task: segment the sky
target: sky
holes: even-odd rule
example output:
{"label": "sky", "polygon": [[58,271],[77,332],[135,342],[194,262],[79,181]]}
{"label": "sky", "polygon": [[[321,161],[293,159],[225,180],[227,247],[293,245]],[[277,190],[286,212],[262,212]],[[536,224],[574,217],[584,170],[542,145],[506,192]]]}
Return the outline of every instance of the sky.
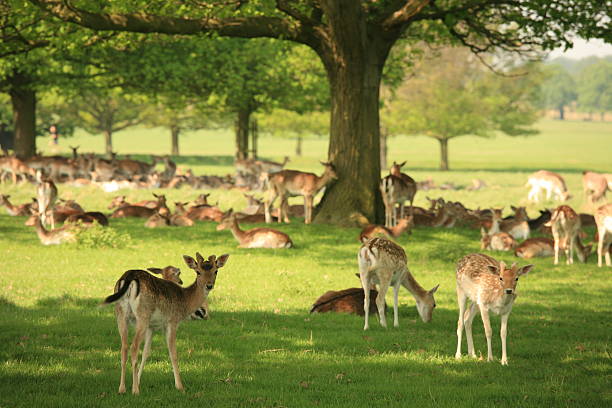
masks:
{"label": "sky", "polygon": [[594,55],[600,57],[608,55],[612,55],[612,45],[604,43],[602,40],[596,40],[586,41],[578,38],[574,43],[574,47],[564,52],[563,49],[557,49],[552,51],[549,56],[549,59],[557,58],[561,56],[573,59],[580,59]]}

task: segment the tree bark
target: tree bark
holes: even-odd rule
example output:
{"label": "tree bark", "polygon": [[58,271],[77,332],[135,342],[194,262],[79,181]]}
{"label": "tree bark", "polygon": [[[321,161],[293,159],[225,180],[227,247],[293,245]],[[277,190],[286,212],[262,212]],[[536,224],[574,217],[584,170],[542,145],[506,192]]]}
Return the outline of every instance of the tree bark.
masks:
{"label": "tree bark", "polygon": [[103,131],[103,133],[105,141],[105,149],[106,153],[110,159],[112,156],[113,149],[112,142],[112,129],[107,129]]}
{"label": "tree bark", "polygon": [[180,127],[175,125],[170,126],[171,134],[171,154],[174,156],[178,156],[180,155],[179,150],[179,141]]}
{"label": "tree bark", "polygon": [[440,170],[444,171],[448,171],[449,170],[448,149],[448,139],[437,139],[440,143],[440,149],[441,157],[440,166]]}
{"label": "tree bark", "polygon": [[252,121],[251,119],[251,126],[250,130],[251,138],[251,154],[253,159],[257,159],[258,157],[258,123],[257,121],[254,117]]}
{"label": "tree bark", "polygon": [[246,109],[237,111],[237,118],[235,124],[236,146],[236,159],[243,160],[248,158],[249,132],[249,124],[251,112]]}
{"label": "tree bark", "polygon": [[301,157],[302,155],[302,145],[303,139],[301,136],[297,136],[296,141],[296,148],[295,152],[296,156]]}
{"label": "tree bark", "polygon": [[381,168],[384,172],[388,167],[388,162],[387,157],[388,153],[387,144],[388,137],[387,130],[383,127],[381,127],[380,134],[380,158]]}
{"label": "tree bark", "polygon": [[14,132],[14,150],[17,157],[24,159],[31,157],[36,154],[36,92],[28,87],[29,79],[21,74],[16,74],[9,78],[10,84],[9,94],[10,94],[13,112]]}
{"label": "tree bark", "polygon": [[559,120],[564,120],[565,118],[564,111],[564,107],[565,106],[561,105],[558,107],[559,113]]}

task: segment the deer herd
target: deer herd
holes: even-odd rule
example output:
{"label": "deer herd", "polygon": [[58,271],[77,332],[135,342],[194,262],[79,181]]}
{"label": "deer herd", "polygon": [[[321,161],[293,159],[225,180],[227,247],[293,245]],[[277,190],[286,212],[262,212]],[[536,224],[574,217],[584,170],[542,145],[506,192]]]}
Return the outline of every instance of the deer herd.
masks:
{"label": "deer herd", "polygon": [[[241,248],[263,248],[286,249],[294,247],[292,239],[284,232],[268,227],[242,229],[239,223],[288,223],[291,217],[303,217],[306,225],[312,222],[315,196],[340,176],[331,162],[322,162],[322,175],[283,168],[289,159],[281,163],[249,159],[236,161],[237,179],[196,176],[190,171],[181,175],[170,158],[153,156],[151,163],[113,156],[108,160],[81,154],[73,147],[73,158],[37,156],[26,161],[10,156],[0,157],[0,181],[5,182],[9,176],[14,184],[32,179],[36,185],[36,197],[29,203],[14,205],[9,201],[10,195],[0,195],[0,203],[11,216],[30,216],[26,224],[34,226],[41,244],[52,245],[75,241],[78,230],[94,224],[109,225],[109,219],[132,217],[145,219],[145,227],[192,227],[198,222],[218,222],[217,231],[229,230]],[[612,220],[612,204],[600,205],[592,215],[578,213],[568,205],[563,204],[551,210],[543,209],[538,217],[530,219],[525,208],[511,206],[512,215],[504,217],[503,208],[469,209],[461,203],[427,197],[429,208],[413,206],[419,183],[401,171],[405,163],[393,162],[389,174],[380,180],[379,188],[385,208],[385,225],[370,224],[363,227],[358,238],[362,244],[356,254],[361,287],[327,292],[316,301],[310,312],[342,311],[364,315],[364,330],[369,329],[369,315],[377,312],[381,326],[387,327],[385,297],[389,287],[393,288],[393,324],[397,328],[399,291],[402,286],[414,297],[418,314],[423,322],[429,322],[436,306],[434,296],[440,285],[428,290],[420,285],[409,270],[406,252],[395,240],[405,233],[410,234],[415,227],[452,228],[458,226],[480,229],[482,251],[512,251],[518,258],[553,257],[554,265],[558,264],[561,251],[565,254],[567,264],[573,264],[575,252],[580,262],[586,262],[593,246],[582,243],[586,237],[582,227],[593,225],[597,228],[597,257],[600,268],[605,257],[606,266],[611,266]],[[190,287],[183,287],[179,268],[173,267],[128,270],[116,281],[114,293],[104,300],[103,304],[114,304],[121,342],[121,372],[119,392],[124,394],[128,351],[131,359],[132,392],[138,395],[144,366],[150,353],[153,330],[164,330],[177,389],[184,390],[179,372],[176,345],[178,323],[187,318],[204,319],[210,316],[207,299],[214,286],[218,271],[226,264],[229,255],[203,257],[199,252],[195,258],[185,255],[183,260],[196,274],[196,281]],[[475,356],[471,322],[480,311],[487,341],[488,361],[492,360],[490,312],[501,315],[502,366],[508,363],[506,340],[508,319],[516,297],[518,278],[533,270],[533,265],[509,265],[483,253],[474,253],[461,258],[456,265],[456,290],[459,309],[456,358],[461,358],[462,338],[465,330],[468,356]],[[169,209],[165,194],[153,194],[154,199],[129,203],[125,195],[115,196],[109,205],[110,214],[85,210],[73,201],[59,198],[57,184],[65,182],[76,186],[90,184],[100,185],[106,192],[122,188],[173,188],[187,183],[195,188],[248,185],[264,190],[264,199],[245,194],[247,205],[243,211],[223,210],[208,201],[210,194],[200,194],[193,202],[174,202],[174,213]],[[530,175],[527,182],[529,189],[528,200],[538,203],[544,191],[547,199],[566,201],[571,197],[563,178],[554,172],[542,170]],[[612,175],[583,172],[583,186],[587,203],[594,207],[605,198],[607,191],[612,189]],[[303,205],[289,205],[289,197],[303,196]],[[130,347],[128,341],[128,328],[135,325],[135,333]],[[161,173],[155,170],[158,161],[166,167]],[[277,210],[272,207],[277,198],[280,202]],[[143,341],[144,345],[139,361],[138,354]],[[548,236],[529,237],[535,233]]]}

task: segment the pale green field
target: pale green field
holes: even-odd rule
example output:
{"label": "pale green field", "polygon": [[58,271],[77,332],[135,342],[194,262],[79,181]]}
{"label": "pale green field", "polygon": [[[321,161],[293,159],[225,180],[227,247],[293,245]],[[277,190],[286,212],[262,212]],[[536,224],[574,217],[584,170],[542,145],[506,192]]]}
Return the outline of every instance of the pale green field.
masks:
{"label": "pale green field", "polygon": [[[289,250],[239,250],[229,231],[216,232],[214,223],[201,223],[191,228],[145,229],[142,220],[111,220],[113,230],[131,236],[132,244],[123,248],[43,247],[23,219],[1,213],[0,226],[0,407],[155,407],[177,406],[186,407],[475,407],[603,407],[612,405],[612,301],[612,269],[596,267],[594,254],[586,264],[552,266],[552,259],[535,259],[535,270],[519,282],[519,295],[510,319],[508,339],[509,367],[500,366],[499,318],[492,317],[495,362],[455,358],[457,310],[453,266],[464,255],[479,250],[479,230],[421,228],[398,241],[407,251],[411,272],[426,289],[440,283],[432,323],[420,322],[411,295],[403,289],[400,296],[400,327],[384,330],[373,317],[370,331],[363,333],[363,318],[346,315],[308,315],[311,304],[325,291],[358,286],[356,258],[359,230],[294,222],[276,227],[292,236],[297,248]],[[525,203],[527,190],[524,186],[528,173],[543,168],[561,171],[575,197],[569,203],[577,209],[584,205],[580,179],[583,168],[612,172],[611,148],[612,124],[546,122],[541,122],[542,135],[527,139],[500,138],[489,140],[465,138],[451,142],[451,173],[438,172],[438,150],[434,140],[419,138],[392,139],[390,160],[408,160],[407,171],[418,180],[431,176],[438,184],[448,180],[466,187],[474,177],[484,179],[490,186],[478,192],[433,190],[426,195],[460,200],[472,208]],[[162,335],[154,335],[152,356],[144,371],[140,397],[116,395],[119,379],[119,341],[112,309],[96,307],[126,269],[171,265],[181,266],[186,284],[194,277],[182,263],[182,255],[200,251],[205,255],[231,253],[227,266],[221,270],[211,297],[212,319],[204,322],[185,322],[179,329],[177,348],[186,394],[174,390],[171,368]],[[202,132],[182,138],[182,151],[189,155],[176,162],[199,173],[222,174],[231,172],[232,134]],[[140,129],[117,134],[115,145],[118,153],[166,153],[166,136],[159,130]],[[77,199],[87,210],[104,210],[113,195],[94,188],[69,188],[60,184],[60,197]],[[319,172],[318,159],[325,159],[326,141],[308,140],[303,158],[292,158],[291,167]],[[262,138],[260,146],[261,156],[278,160],[294,151],[290,140]],[[245,201],[239,191],[212,191],[212,198],[223,208],[243,208]],[[0,192],[20,203],[34,195],[34,185],[1,185]],[[61,140],[62,145],[80,144],[83,151],[102,151],[101,137],[79,136],[72,140]],[[486,357],[486,342],[479,317],[474,322],[476,352]],[[188,188],[164,192],[171,201],[192,199],[200,192]],[[150,190],[125,191],[130,200],[150,198]],[[509,252],[493,254],[509,263],[517,260]],[[529,206],[532,216],[545,205],[552,207],[556,202]],[[425,204],[424,193],[417,194],[417,204]]]}

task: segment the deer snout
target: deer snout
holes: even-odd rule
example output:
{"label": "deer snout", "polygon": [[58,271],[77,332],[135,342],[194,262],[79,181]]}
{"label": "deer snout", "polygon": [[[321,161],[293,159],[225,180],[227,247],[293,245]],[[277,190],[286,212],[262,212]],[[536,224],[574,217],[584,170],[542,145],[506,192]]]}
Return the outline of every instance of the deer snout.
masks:
{"label": "deer snout", "polygon": [[212,290],[214,286],[213,284],[207,284],[206,287],[208,290]]}
{"label": "deer snout", "polygon": [[513,289],[505,289],[505,293],[507,294],[511,294],[513,293]]}

